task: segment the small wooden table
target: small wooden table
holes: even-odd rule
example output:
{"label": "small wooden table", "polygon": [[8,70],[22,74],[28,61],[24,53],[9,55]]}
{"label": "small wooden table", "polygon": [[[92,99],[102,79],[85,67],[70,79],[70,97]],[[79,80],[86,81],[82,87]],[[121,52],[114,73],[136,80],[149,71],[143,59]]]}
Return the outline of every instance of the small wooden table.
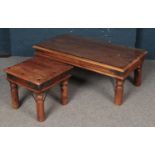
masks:
{"label": "small wooden table", "polygon": [[66,35],[62,35],[40,43],[33,46],[36,50],[35,56],[36,55],[37,56],[48,57],[49,59],[53,59],[69,64],[86,69],[105,75],[112,77],[116,79],[115,94],[115,103],[119,105],[122,104],[123,100],[123,85],[124,81],[133,71],[135,72],[134,77],[135,84],[136,86],[140,86],[141,85],[142,77],[142,64],[144,60],[144,56],[148,53],[144,50],[134,48],[130,48],[123,46],[116,45],[105,42],[102,42],[84,38],[78,36]]}
{"label": "small wooden table", "polygon": [[74,67],[54,61],[45,58],[43,59],[39,57],[35,57],[33,58],[25,61],[16,65],[6,68],[5,71],[7,74],[7,79],[10,83],[12,100],[12,105],[16,110],[20,106],[18,94],[18,86],[22,86],[33,92],[35,95],[36,106],[37,112],[37,119],[40,121],[44,121],[45,119],[44,106],[44,102],[45,98],[44,93],[51,88],[57,84],[61,84],[61,102],[63,105],[67,104],[68,100],[68,80],[70,77],[69,71]]}

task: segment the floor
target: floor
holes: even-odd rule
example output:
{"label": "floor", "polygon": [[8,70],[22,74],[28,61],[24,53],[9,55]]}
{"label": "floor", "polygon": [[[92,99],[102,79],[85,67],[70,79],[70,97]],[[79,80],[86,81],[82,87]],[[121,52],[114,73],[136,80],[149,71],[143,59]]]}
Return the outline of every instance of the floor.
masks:
{"label": "floor", "polygon": [[73,76],[71,79],[69,84],[70,100],[69,104],[63,107],[59,102],[59,98],[60,94],[59,85],[50,90],[46,98],[45,107],[46,114],[47,118],[46,121],[41,123],[36,121],[35,103],[31,93],[24,89],[20,87],[20,99],[22,106],[18,110],[12,109],[10,102],[11,102],[9,86],[7,81],[5,79],[5,74],[2,69],[27,59],[22,57],[10,57],[8,58],[0,58],[0,126],[21,126],[19,127],[28,126],[42,126],[40,127],[49,126],[76,126],[80,127],[95,126],[111,127],[118,126],[129,127],[133,126],[137,127],[142,126],[155,126],[155,61],[145,61],[143,69],[143,83],[141,87],[136,87],[132,84],[130,79],[126,80],[125,85],[124,100],[124,104],[120,106],[113,105],[114,87],[114,83],[115,81],[111,78],[104,76],[91,72],[79,69],[75,69],[73,72]]}

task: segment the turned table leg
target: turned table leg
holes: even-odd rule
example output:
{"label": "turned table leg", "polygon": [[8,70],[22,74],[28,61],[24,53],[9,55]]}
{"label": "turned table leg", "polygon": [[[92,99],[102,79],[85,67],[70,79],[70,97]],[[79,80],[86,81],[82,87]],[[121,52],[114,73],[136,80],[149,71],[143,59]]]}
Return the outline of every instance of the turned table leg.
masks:
{"label": "turned table leg", "polygon": [[45,120],[45,116],[44,107],[44,99],[43,94],[36,94],[36,105],[37,113],[37,117],[38,121],[42,122],[43,121]]}
{"label": "turned table leg", "polygon": [[123,88],[124,80],[117,79],[116,81],[115,92],[115,104],[120,105],[123,103]]}
{"label": "turned table leg", "polygon": [[18,107],[19,109],[19,100],[18,91],[18,87],[15,83],[11,82],[10,81],[11,94],[12,100],[12,104],[13,108],[17,109]]}
{"label": "turned table leg", "polygon": [[134,71],[134,83],[136,86],[140,86],[142,82],[142,65],[137,66],[139,67]]}
{"label": "turned table leg", "polygon": [[68,80],[63,81],[60,85],[61,87],[61,102],[64,106],[65,105],[68,103]]}

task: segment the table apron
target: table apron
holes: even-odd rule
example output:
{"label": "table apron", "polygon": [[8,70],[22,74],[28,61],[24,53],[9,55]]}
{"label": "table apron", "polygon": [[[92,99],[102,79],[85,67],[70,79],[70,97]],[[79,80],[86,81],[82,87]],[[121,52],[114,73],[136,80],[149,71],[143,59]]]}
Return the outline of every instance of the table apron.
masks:
{"label": "table apron", "polygon": [[70,58],[69,56],[65,56],[58,53],[58,54],[50,52],[43,51],[39,50],[37,50],[35,54],[35,56],[44,57],[49,58],[49,59],[58,61],[72,65],[78,67],[99,73],[103,75],[105,75],[119,79],[124,79],[124,78],[127,74],[130,71],[128,70],[127,70],[123,72],[118,71],[113,69],[111,69],[104,67],[98,63],[93,62],[93,64],[91,61],[87,61],[83,59]]}

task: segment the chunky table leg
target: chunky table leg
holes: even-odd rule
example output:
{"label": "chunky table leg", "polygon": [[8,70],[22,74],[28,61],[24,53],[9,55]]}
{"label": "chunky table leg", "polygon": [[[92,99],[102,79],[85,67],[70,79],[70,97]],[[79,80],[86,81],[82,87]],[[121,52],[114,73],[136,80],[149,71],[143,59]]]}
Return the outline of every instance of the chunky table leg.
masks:
{"label": "chunky table leg", "polygon": [[37,117],[38,121],[42,122],[43,121],[45,120],[45,116],[44,107],[44,99],[43,94],[36,94],[36,98],[35,96],[36,100],[36,104],[37,112]]}
{"label": "chunky table leg", "polygon": [[19,100],[18,91],[18,87],[15,83],[11,82],[10,83],[11,92],[12,100],[12,104],[13,108],[17,109],[18,107],[19,109]]}
{"label": "chunky table leg", "polygon": [[62,82],[60,86],[61,86],[61,102],[64,106],[65,105],[68,103],[68,80],[66,80]]}
{"label": "chunky table leg", "polygon": [[142,65],[137,66],[139,67],[134,71],[134,83],[136,86],[140,86],[142,82]]}
{"label": "chunky table leg", "polygon": [[115,92],[115,104],[120,105],[123,103],[123,88],[124,80],[117,79],[116,81]]}

